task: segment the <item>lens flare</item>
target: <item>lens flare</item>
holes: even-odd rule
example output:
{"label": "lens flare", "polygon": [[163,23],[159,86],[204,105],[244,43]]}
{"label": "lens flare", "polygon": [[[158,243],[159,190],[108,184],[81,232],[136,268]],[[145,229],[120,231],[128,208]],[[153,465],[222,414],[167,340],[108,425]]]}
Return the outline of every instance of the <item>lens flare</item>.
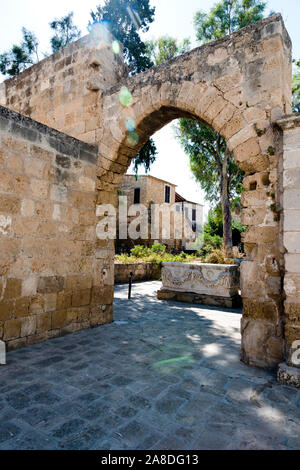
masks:
{"label": "lens flare", "polygon": [[116,40],[112,42],[112,47],[113,53],[117,55],[120,54],[120,43]]}
{"label": "lens flare", "polygon": [[121,89],[119,96],[120,103],[125,107],[131,106],[133,99],[131,92],[127,89],[129,88],[123,86]]}
{"label": "lens flare", "polygon": [[139,140],[139,135],[135,132],[129,132],[127,136],[127,141],[128,145],[132,146],[136,146],[138,144]]}
{"label": "lens flare", "polygon": [[126,7],[126,8],[129,15],[134,25],[137,30],[141,27],[141,19],[137,11],[133,8],[129,6]]}
{"label": "lens flare", "polygon": [[155,363],[154,366],[154,367],[158,367],[163,365],[175,363],[185,361],[189,361],[193,359],[193,356],[189,355],[190,356],[185,356],[173,358],[165,360],[160,361]]}
{"label": "lens flare", "polygon": [[111,40],[111,36],[109,30],[109,21],[105,20],[103,20],[99,22],[93,22],[95,23],[89,25],[88,30],[89,31],[94,43],[95,47],[98,49],[104,48],[110,44]]}
{"label": "lens flare", "polygon": [[136,128],[136,125],[134,120],[130,118],[129,118],[127,119],[126,120],[126,128],[128,132],[134,132]]}

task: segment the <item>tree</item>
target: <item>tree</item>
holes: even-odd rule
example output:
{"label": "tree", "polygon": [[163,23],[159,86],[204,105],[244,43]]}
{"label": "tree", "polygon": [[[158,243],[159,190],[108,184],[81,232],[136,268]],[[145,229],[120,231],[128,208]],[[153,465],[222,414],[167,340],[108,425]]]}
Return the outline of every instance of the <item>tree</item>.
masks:
{"label": "tree", "polygon": [[293,75],[293,112],[299,113],[300,111],[300,60],[296,62],[296,69],[294,74]]}
{"label": "tree", "polygon": [[167,36],[163,36],[155,40],[151,40],[146,43],[147,48],[147,52],[149,56],[155,65],[156,66],[173,58],[187,52],[191,49],[191,44],[189,39],[185,39],[181,42],[180,42],[174,38]]}
{"label": "tree", "polygon": [[222,0],[215,5],[208,14],[201,11],[197,12],[195,16],[194,23],[196,30],[196,34],[197,40],[201,43],[203,43],[218,39],[239,29],[253,23],[257,22],[263,18],[266,6],[266,2],[258,0]]}
{"label": "tree", "polygon": [[[177,135],[185,151],[190,157],[191,170],[205,192],[207,200],[213,204],[221,203],[223,222],[223,248],[229,256],[232,249],[232,219],[230,203],[233,197],[237,196],[242,190],[242,182],[243,174],[236,164],[228,149],[224,138],[208,125],[186,119],[181,119],[177,131]],[[201,44],[218,39],[239,29],[262,19],[267,3],[257,0],[222,0],[211,9],[209,13],[197,12],[195,16],[196,37]]]}
{"label": "tree", "polygon": [[191,170],[197,181],[199,181],[208,201],[213,204],[221,203],[223,218],[223,248],[229,255],[232,248],[232,219],[230,201],[235,197],[242,192],[242,188],[243,172],[238,168],[232,155],[228,150],[225,139],[217,132],[209,126],[190,119],[180,119],[178,128],[177,129],[178,137],[186,154],[189,155]]}
{"label": "tree", "polygon": [[105,23],[112,34],[123,46],[124,61],[128,65],[130,74],[134,74],[139,73],[153,66],[148,54],[146,45],[142,40],[139,33],[144,33],[149,30],[149,26],[154,20],[155,8],[150,8],[150,0],[105,0],[104,5],[97,6],[95,12],[91,11],[91,15],[93,22],[89,24],[90,29],[94,23]]}
{"label": "tree", "polygon": [[22,42],[18,45],[13,45],[10,51],[5,52],[0,55],[0,72],[4,75],[14,76],[18,74],[30,66],[39,61],[38,48],[39,43],[34,33],[30,31],[25,28],[22,28],[22,33],[23,37]]}
{"label": "tree", "polygon": [[[89,30],[92,30],[93,25],[100,23],[107,27],[111,33],[123,46],[123,52],[124,62],[128,65],[129,74],[132,75],[142,72],[153,66],[153,62],[149,56],[146,44],[142,40],[140,36],[140,32],[144,33],[148,31],[150,24],[154,21],[155,8],[150,8],[150,0],[105,0],[103,5],[97,6],[95,11],[91,11],[92,22],[89,23]],[[151,138],[140,151],[134,160],[135,173],[142,164],[147,172],[151,164],[155,161],[157,153],[155,141]]]}
{"label": "tree", "polygon": [[73,19],[74,13],[70,12],[69,14],[59,19],[56,19],[50,23],[50,27],[56,34],[51,38],[50,43],[51,41],[52,52],[55,53],[61,49],[65,47],[70,43],[80,38],[81,34],[80,30],[73,23]]}

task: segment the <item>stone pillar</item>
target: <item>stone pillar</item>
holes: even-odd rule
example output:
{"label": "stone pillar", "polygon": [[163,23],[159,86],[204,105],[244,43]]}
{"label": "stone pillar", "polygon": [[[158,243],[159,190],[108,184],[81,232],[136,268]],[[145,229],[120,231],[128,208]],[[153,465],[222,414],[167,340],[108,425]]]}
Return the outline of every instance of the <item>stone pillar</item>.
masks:
{"label": "stone pillar", "polygon": [[284,280],[285,302],[285,329],[284,333],[285,343],[285,356],[289,366],[300,368],[300,350],[297,356],[297,351],[300,347],[300,114],[295,114],[276,121],[283,131],[283,241],[285,253],[285,275]]}

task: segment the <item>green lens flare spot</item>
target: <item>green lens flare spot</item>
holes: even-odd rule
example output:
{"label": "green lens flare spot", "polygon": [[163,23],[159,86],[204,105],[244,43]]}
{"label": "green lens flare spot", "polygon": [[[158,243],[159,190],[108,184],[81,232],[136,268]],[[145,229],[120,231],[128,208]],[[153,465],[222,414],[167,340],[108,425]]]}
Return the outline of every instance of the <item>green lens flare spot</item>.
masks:
{"label": "green lens flare spot", "polygon": [[160,361],[154,364],[154,367],[158,367],[164,365],[170,364],[187,361],[193,360],[193,356],[189,355],[190,356],[185,356],[174,358],[169,359]]}
{"label": "green lens flare spot", "polygon": [[115,41],[112,42],[112,49],[113,53],[117,55],[120,54],[120,44],[119,42],[115,40]]}
{"label": "green lens flare spot", "polygon": [[121,104],[125,107],[131,106],[133,99],[131,92],[129,91],[127,87],[122,87],[119,95],[119,99]]}
{"label": "green lens flare spot", "polygon": [[130,132],[127,136],[127,143],[131,146],[136,146],[138,144],[139,140],[139,135],[135,132]]}

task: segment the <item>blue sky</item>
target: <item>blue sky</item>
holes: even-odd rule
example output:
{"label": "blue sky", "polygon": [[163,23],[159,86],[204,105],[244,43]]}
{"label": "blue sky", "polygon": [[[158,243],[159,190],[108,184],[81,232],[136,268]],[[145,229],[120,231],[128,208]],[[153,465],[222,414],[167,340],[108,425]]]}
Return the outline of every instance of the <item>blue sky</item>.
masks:
{"label": "blue sky", "polygon": [[[50,33],[49,22],[74,10],[74,20],[84,34],[90,17],[90,11],[102,2],[98,0],[52,0],[48,2],[42,2],[38,0],[13,0],[7,1],[1,0],[0,30],[0,53],[10,48],[13,43],[18,43],[21,38],[21,31],[22,25],[35,32],[40,41],[41,52],[50,50],[49,43]],[[175,139],[171,123],[154,135],[159,152],[158,158],[151,170],[152,175],[172,181],[178,185],[178,191],[188,199],[203,203],[203,194],[190,172],[188,159]],[[144,39],[156,38],[167,34],[181,39],[188,37],[194,42],[194,36],[193,19],[195,12],[201,9],[207,11],[215,4],[215,0],[152,0],[151,3],[156,6],[156,13],[155,20]],[[281,13],[293,43],[293,54],[294,58],[300,58],[300,30],[299,26],[300,8],[300,0],[269,0],[267,9]]]}

